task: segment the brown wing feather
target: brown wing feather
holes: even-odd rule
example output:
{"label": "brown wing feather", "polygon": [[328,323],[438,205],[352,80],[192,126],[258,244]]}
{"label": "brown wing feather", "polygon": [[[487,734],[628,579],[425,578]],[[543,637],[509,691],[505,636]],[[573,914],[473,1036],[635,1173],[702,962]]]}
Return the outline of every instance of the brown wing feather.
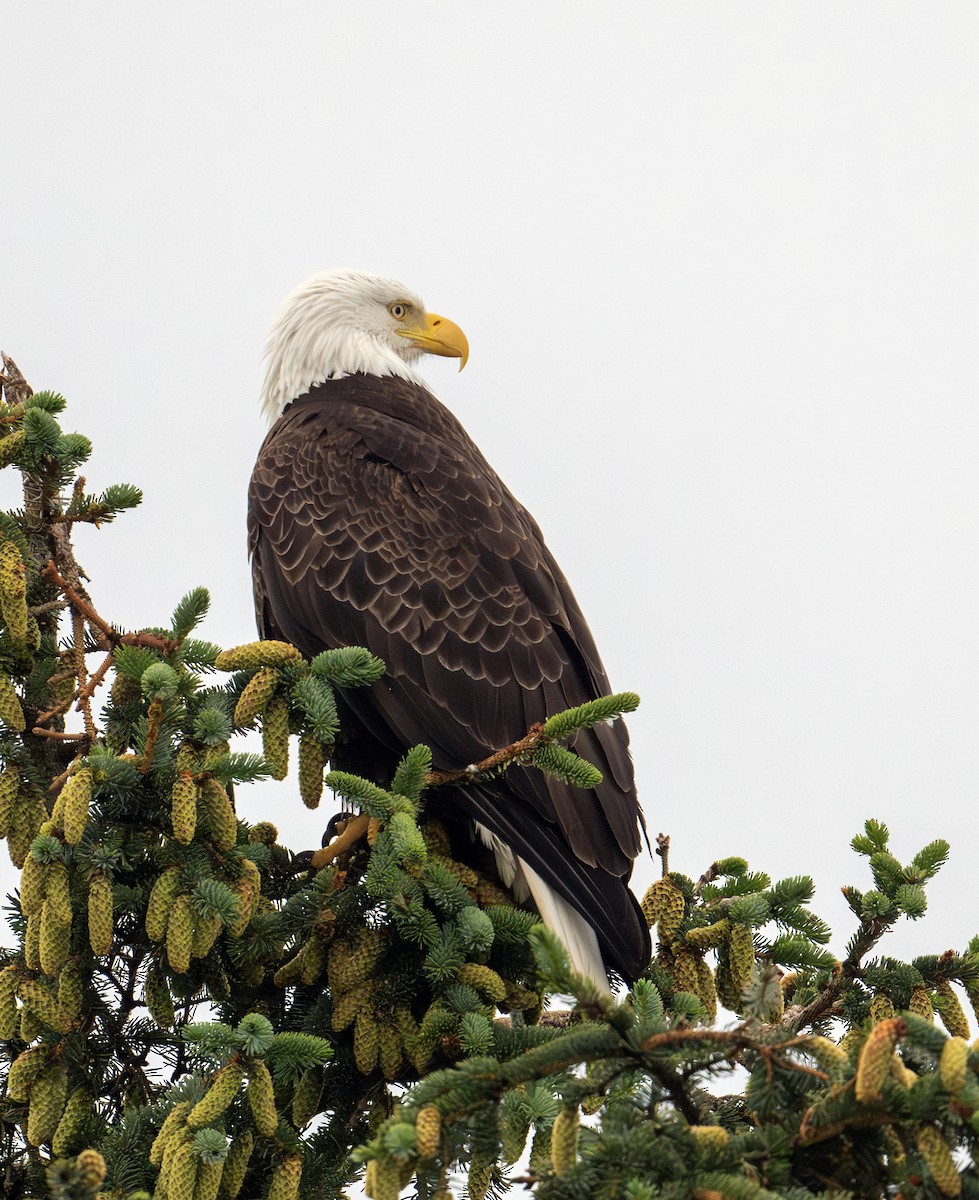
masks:
{"label": "brown wing feather", "polygon": [[[401,379],[352,376],[315,387],[288,408],[268,436],[257,461],[249,494],[249,531],[260,629],[285,636],[310,654],[334,645],[363,644],[386,661],[390,674],[372,688],[351,690],[346,699],[361,725],[393,754],[420,740],[431,746],[437,768],[459,768],[522,736],[533,722],[610,690],[606,676],[585,619],[532,518],[512,496],[452,415],[424,389]],[[554,822],[582,865],[625,878],[640,847],[639,811],[623,724],[580,733],[576,749],[602,769],[605,781],[593,793],[570,788],[535,771],[508,771],[506,785],[546,822]]]}

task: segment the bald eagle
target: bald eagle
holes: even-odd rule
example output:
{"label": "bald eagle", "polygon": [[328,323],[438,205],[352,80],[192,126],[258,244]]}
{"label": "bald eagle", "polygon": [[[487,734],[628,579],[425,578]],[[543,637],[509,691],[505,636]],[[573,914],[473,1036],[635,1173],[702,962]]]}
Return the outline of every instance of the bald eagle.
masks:
{"label": "bald eagle", "polygon": [[[468,342],[457,324],[427,311],[417,295],[394,281],[350,269],[313,276],[284,300],[268,336],[262,407],[272,426],[260,451],[250,484],[248,518],[257,618],[261,636],[291,641],[309,656],[342,645],[363,645],[385,661],[389,673],[375,685],[345,692],[333,765],[387,785],[400,756],[417,742],[430,746],[436,771],[462,768],[521,738],[535,721],[609,692],[608,680],[588,626],[536,523],[504,485],[455,417],[436,399],[414,367],[424,353],[468,359]],[[435,790],[428,805],[467,844],[461,854],[491,856],[501,880],[564,940],[576,969],[607,986],[607,969],[631,982],[644,968],[651,950],[646,924],[627,883],[640,843],[641,819],[625,727],[619,722],[579,733],[575,749],[599,767],[605,779],[594,791],[575,789],[532,768],[511,767],[501,779]]]}

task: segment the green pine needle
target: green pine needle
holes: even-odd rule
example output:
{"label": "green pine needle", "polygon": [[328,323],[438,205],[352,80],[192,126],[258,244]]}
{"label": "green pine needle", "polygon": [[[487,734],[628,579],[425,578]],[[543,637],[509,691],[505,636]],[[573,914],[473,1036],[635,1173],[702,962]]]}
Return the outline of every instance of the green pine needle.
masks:
{"label": "green pine needle", "polygon": [[552,744],[546,744],[538,747],[532,759],[533,764],[545,773],[553,776],[575,787],[583,789],[594,789],[602,783],[603,777],[601,772],[593,765],[572,752],[560,746]]}
{"label": "green pine needle", "polygon": [[203,587],[197,587],[183,596],[176,606],[171,619],[172,636],[180,641],[194,629],[207,614],[210,604],[210,595],[207,589]]}
{"label": "green pine needle", "polygon": [[364,648],[355,646],[327,650],[316,656],[311,663],[311,670],[314,674],[339,687],[353,687],[369,685],[382,677],[386,671],[386,664]]}
{"label": "green pine needle", "polygon": [[567,737],[581,729],[590,727],[600,722],[612,722],[624,713],[635,711],[639,707],[640,699],[636,693],[627,692],[603,697],[554,715],[543,724],[543,737],[559,739]]}

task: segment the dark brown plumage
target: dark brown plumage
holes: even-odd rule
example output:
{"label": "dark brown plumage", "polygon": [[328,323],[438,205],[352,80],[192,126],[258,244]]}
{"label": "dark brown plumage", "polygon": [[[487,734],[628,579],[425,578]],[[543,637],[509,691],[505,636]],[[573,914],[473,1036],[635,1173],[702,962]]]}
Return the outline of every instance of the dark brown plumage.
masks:
{"label": "dark brown plumage", "polygon": [[[390,673],[373,687],[346,692],[343,735],[334,764],[386,783],[400,754],[419,741],[431,746],[436,769],[461,768],[520,738],[535,721],[611,690],[590,631],[535,522],[504,486],[455,417],[419,384],[395,377],[352,375],[325,381],[290,403],[269,433],[258,457],[249,492],[249,534],[258,621],[262,635],[291,641],[309,655],[337,645],[364,645],[386,662]],[[478,820],[525,860],[594,927],[608,965],[631,981],[649,957],[649,933],[626,882],[640,845],[640,818],[625,727],[619,722],[580,733],[575,748],[603,771],[604,781],[594,792],[573,789],[532,769],[513,768],[499,781],[440,790],[431,801],[438,809]]]}

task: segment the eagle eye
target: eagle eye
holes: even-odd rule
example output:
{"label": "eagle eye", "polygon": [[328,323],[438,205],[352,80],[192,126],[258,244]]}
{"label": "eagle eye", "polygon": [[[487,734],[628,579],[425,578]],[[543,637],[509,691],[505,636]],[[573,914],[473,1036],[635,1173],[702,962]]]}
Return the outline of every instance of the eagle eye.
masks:
{"label": "eagle eye", "polygon": [[407,314],[407,305],[401,302],[396,302],[389,305],[389,313],[397,320],[402,320]]}

